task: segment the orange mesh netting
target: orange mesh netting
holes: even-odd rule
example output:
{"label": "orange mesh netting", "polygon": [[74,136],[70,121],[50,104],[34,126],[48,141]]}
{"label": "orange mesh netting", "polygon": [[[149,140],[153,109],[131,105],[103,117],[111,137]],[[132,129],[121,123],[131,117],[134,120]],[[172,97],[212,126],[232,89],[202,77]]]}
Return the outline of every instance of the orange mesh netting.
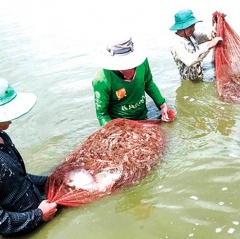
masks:
{"label": "orange mesh netting", "polygon": [[[138,181],[151,169],[158,163],[165,147],[164,135],[160,125],[161,120],[150,120],[136,121],[124,119],[115,119],[110,122],[92,134],[58,166],[49,177],[46,186],[46,193],[48,201],[56,203],[65,206],[79,206],[109,194],[115,190],[132,184]],[[170,110],[169,116],[171,121],[174,119],[174,113]]]}
{"label": "orange mesh netting", "polygon": [[216,32],[217,30],[217,36],[221,36],[223,39],[223,41],[219,43],[215,49],[214,55],[216,72],[216,80],[218,92],[220,96],[224,101],[234,103],[240,103],[240,38],[236,32],[230,26],[225,19],[224,14],[217,12],[213,13],[213,24],[216,23],[217,25]]}

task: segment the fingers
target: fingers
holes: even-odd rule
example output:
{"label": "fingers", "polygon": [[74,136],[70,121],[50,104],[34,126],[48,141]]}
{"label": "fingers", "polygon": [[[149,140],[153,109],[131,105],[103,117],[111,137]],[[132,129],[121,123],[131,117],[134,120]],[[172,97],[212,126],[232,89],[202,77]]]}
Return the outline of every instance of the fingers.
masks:
{"label": "fingers", "polygon": [[170,118],[162,118],[162,121],[167,122],[171,121],[168,119]]}
{"label": "fingers", "polygon": [[40,209],[41,209],[43,215],[42,216],[42,220],[45,221],[51,220],[55,215],[57,211],[57,203],[53,202],[51,203],[46,200],[42,201],[38,207]]}
{"label": "fingers", "polygon": [[163,114],[161,119],[163,120],[161,121],[169,122],[170,120],[167,114],[164,115]]}
{"label": "fingers", "polygon": [[50,218],[48,219],[51,220],[54,218],[57,211],[57,207],[53,212]]}
{"label": "fingers", "polygon": [[51,202],[53,203],[48,203],[50,204],[54,207],[57,207],[57,203],[55,202]]}

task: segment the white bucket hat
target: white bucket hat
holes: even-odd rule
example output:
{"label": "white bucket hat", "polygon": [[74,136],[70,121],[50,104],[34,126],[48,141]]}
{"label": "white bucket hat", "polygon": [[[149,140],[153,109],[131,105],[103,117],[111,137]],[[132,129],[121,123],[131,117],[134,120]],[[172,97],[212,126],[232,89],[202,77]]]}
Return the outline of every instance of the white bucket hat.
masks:
{"label": "white bucket hat", "polygon": [[98,59],[97,60],[97,66],[105,69],[112,70],[125,70],[134,68],[142,64],[146,57],[142,49],[139,48],[141,47],[133,42],[131,37],[129,37],[121,41],[114,42],[114,44],[109,44],[104,51],[100,54]]}
{"label": "white bucket hat", "polygon": [[37,99],[35,95],[31,93],[16,93],[7,80],[3,79],[0,78],[0,122],[6,122],[11,121],[20,117],[28,112],[32,109],[35,104]]}

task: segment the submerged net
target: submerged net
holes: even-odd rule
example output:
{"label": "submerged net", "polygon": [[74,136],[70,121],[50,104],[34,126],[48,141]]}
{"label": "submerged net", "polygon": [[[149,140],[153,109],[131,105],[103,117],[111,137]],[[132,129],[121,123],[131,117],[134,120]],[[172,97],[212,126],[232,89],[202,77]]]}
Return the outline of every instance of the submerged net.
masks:
{"label": "submerged net", "polygon": [[[46,193],[48,201],[57,203],[57,204],[70,207],[77,206],[88,203],[111,193],[115,190],[123,187],[131,185],[140,180],[151,169],[159,162],[165,146],[164,135],[160,125],[161,120],[150,120],[136,121],[124,119],[115,119],[110,122],[92,134],[57,167],[49,177],[46,186]],[[174,119],[174,113],[170,110],[169,116],[171,121]]]}
{"label": "submerged net", "polygon": [[215,61],[216,75],[216,80],[218,92],[220,96],[224,101],[232,103],[240,103],[240,38],[236,32],[232,28],[225,19],[224,15],[216,11],[213,15],[213,23],[217,23],[217,36],[221,36],[223,39],[223,41],[219,43],[215,49],[214,57]]}

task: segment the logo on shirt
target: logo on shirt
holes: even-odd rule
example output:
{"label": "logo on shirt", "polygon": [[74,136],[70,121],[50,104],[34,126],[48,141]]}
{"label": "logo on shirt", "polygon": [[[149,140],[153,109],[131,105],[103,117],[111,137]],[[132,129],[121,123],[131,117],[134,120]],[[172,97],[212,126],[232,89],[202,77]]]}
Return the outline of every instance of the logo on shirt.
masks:
{"label": "logo on shirt", "polygon": [[121,106],[121,110],[124,111],[132,110],[133,109],[137,109],[138,107],[142,107],[142,105],[146,103],[146,99],[145,95],[142,95],[142,97],[139,102],[135,103],[136,104],[123,105]]}
{"label": "logo on shirt", "polygon": [[116,91],[116,95],[118,99],[119,100],[125,97],[126,96],[126,92],[125,88],[122,88]]}

